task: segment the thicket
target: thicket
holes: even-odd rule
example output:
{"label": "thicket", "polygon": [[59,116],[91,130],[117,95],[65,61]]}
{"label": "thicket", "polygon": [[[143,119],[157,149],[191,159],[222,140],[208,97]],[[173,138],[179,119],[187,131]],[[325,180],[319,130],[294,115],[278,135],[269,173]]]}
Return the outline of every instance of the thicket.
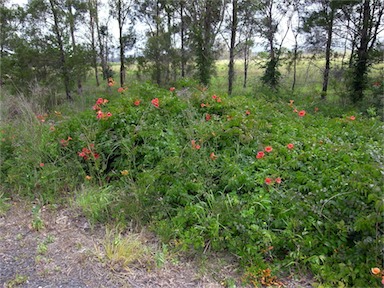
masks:
{"label": "thicket", "polygon": [[[3,117],[0,137],[1,165],[1,191],[7,197],[27,197],[44,205],[74,199],[92,221],[111,222],[150,227],[164,241],[183,252],[227,251],[237,256],[247,273],[248,280],[259,285],[275,283],[272,275],[280,276],[289,271],[312,273],[318,285],[324,287],[380,287],[381,278],[371,273],[371,268],[383,266],[383,154],[382,123],[372,110],[370,116],[364,116],[353,109],[336,106],[326,102],[316,102],[284,92],[260,90],[243,96],[230,97],[191,85],[179,84],[169,90],[143,83],[125,88],[97,92],[84,102],[88,108],[81,112],[76,112],[74,106],[69,104],[47,114],[41,113],[36,106],[22,98],[18,101],[2,98],[3,114],[15,121]],[[272,271],[266,279],[266,271]]]}

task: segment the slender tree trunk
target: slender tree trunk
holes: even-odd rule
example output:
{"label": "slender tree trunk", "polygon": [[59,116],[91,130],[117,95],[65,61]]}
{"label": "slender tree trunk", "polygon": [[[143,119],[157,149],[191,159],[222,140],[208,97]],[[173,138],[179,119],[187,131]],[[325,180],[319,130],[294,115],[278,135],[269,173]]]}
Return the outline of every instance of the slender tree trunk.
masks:
{"label": "slender tree trunk", "polygon": [[92,62],[95,73],[96,85],[99,86],[100,84],[98,74],[97,56],[95,40],[95,12],[95,8],[92,2],[92,0],[89,0],[88,4],[89,6],[90,25],[91,39],[92,58]]}
{"label": "slender tree trunk", "polygon": [[[69,23],[71,38],[73,54],[74,54],[76,58],[78,55],[77,51],[78,49],[77,48],[75,36],[75,25],[74,20],[75,22],[74,16],[72,12],[72,5],[71,1],[67,1],[67,7],[69,15]],[[81,76],[78,72],[77,79],[77,92],[80,96],[82,93],[82,85]]]}
{"label": "slender tree trunk", "polygon": [[356,44],[354,39],[352,42],[351,48],[351,52],[350,54],[348,67],[351,68],[353,67],[353,59],[355,54]]}
{"label": "slender tree trunk", "polygon": [[323,81],[321,97],[323,100],[327,98],[326,97],[328,86],[329,81],[330,63],[331,51],[332,37],[333,31],[334,13],[335,13],[333,8],[331,8],[330,14],[330,18],[327,20],[329,21],[327,29],[327,39],[325,57],[325,62],[326,60],[323,76]]}
{"label": "slender tree trunk", "polygon": [[60,58],[62,74],[67,99],[71,101],[72,99],[71,93],[70,90],[70,80],[69,73],[67,68],[65,52],[63,43],[62,36],[60,33],[59,24],[59,18],[57,14],[56,5],[55,7],[56,4],[54,0],[49,0],[49,1],[54,19],[54,29],[56,36],[56,40],[58,44],[60,53]]}
{"label": "slender tree trunk", "polygon": [[208,0],[205,5],[204,10],[205,16],[203,26],[201,44],[201,56],[200,71],[201,75],[200,76],[200,80],[202,84],[207,85],[210,83],[211,74],[213,62],[212,49],[211,45],[212,37],[212,30],[211,26],[212,20],[212,11],[210,5],[211,4]]}
{"label": "slender tree trunk", "polygon": [[180,1],[180,8],[181,26],[180,30],[181,28],[180,34],[181,32],[181,77],[184,78],[185,76],[185,68],[186,64],[185,57],[185,39],[184,35],[185,31],[184,14],[184,2],[182,1]]}
{"label": "slender tree trunk", "polygon": [[[379,11],[376,19],[376,23],[374,28],[371,31],[373,30],[373,32],[369,34],[373,36],[368,38],[372,38],[371,43],[368,49],[368,51],[371,51],[376,43],[376,40],[379,33],[378,34],[379,29],[382,24],[381,19],[383,15],[384,11],[384,5],[382,4],[378,6]],[[375,15],[372,15],[372,19],[374,16]],[[374,3],[373,5],[375,5]],[[371,25],[373,25],[372,23]],[[373,19],[372,20],[373,22]]]}
{"label": "slender tree trunk", "polygon": [[233,0],[232,5],[233,3],[232,10],[231,37],[230,48],[229,52],[230,52],[229,58],[228,83],[228,95],[232,95],[233,84],[235,71],[234,70],[234,62],[235,52],[236,36],[237,24],[238,20],[237,17],[238,11],[238,7],[237,0]]}
{"label": "slender tree trunk", "polygon": [[118,3],[118,18],[119,34],[120,54],[120,87],[123,87],[125,80],[125,66],[124,64],[125,60],[124,51],[123,32],[123,25],[122,6],[121,0],[119,0]]}
{"label": "slender tree trunk", "polygon": [[246,40],[246,42],[244,50],[244,75],[243,88],[246,88],[247,86],[248,71],[249,59],[249,50],[248,40]]}
{"label": "slender tree trunk", "polygon": [[[346,35],[345,39],[343,52],[342,61],[342,67],[344,67],[345,63],[344,63],[347,52],[347,46],[349,38],[347,33],[347,37]],[[347,24],[347,31],[351,30],[350,29],[350,19],[348,19]]]}
{"label": "slender tree trunk", "polygon": [[[156,53],[157,55],[155,63],[156,63],[156,72],[155,70],[156,76],[156,82],[159,86],[161,83],[161,61],[160,56],[161,58],[160,52],[160,48],[158,43],[157,42]],[[160,14],[159,1],[156,1],[156,35],[157,39],[159,39],[160,33]]]}
{"label": "slender tree trunk", "polygon": [[293,57],[293,80],[291,90],[294,91],[296,83],[297,71],[297,67],[298,49],[298,42],[297,40],[298,34],[296,34],[294,35],[295,43]]}
{"label": "slender tree trunk", "polygon": [[95,19],[96,29],[98,41],[99,48],[100,50],[99,55],[101,63],[102,69],[102,73],[104,81],[107,77],[106,73],[107,71],[107,63],[105,54],[106,54],[105,46],[104,46],[102,34],[99,23],[98,10],[98,0],[91,0],[94,1],[95,9]]}
{"label": "slender tree trunk", "polygon": [[[167,16],[167,24],[168,36],[167,34],[168,39],[167,39],[169,46],[169,48],[172,47],[172,37],[171,39],[172,33],[172,27],[171,23],[172,16],[170,12],[166,10]],[[167,52],[167,57],[169,60],[166,64],[165,83],[169,83],[169,82],[171,78],[171,71],[172,59],[169,59],[169,49]]]}

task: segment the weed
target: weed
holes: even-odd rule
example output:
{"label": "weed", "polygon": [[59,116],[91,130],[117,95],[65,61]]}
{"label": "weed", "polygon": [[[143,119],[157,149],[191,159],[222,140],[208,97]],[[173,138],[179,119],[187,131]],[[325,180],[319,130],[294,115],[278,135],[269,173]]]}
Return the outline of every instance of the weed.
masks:
{"label": "weed", "polygon": [[34,230],[39,231],[43,229],[44,228],[44,224],[42,219],[41,216],[41,210],[39,206],[38,205],[34,205],[32,209],[32,221],[31,226]]}
{"label": "weed", "polygon": [[47,254],[46,253],[48,250],[48,248],[46,244],[47,243],[42,242],[44,243],[40,243],[37,248],[37,253],[41,255]]}
{"label": "weed", "polygon": [[11,288],[16,287],[23,284],[24,283],[28,280],[28,277],[24,275],[16,274],[14,279],[10,280],[7,281],[4,285],[5,288]]}
{"label": "weed", "polygon": [[166,263],[168,255],[168,247],[166,244],[162,244],[161,250],[160,250],[156,252],[154,257],[156,265],[158,268],[162,268]]}
{"label": "weed", "polygon": [[3,216],[5,216],[10,206],[10,204],[8,202],[9,199],[5,197],[4,193],[0,193],[0,217]]}

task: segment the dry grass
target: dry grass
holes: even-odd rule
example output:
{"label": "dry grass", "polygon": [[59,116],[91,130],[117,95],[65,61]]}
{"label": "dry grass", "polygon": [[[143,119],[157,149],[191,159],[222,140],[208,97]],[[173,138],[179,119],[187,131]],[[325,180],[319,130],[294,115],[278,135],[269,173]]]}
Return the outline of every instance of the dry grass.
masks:
{"label": "dry grass", "polygon": [[146,266],[148,263],[152,262],[150,248],[145,244],[143,239],[140,234],[128,234],[124,235],[115,228],[114,229],[106,228],[106,233],[101,245],[103,249],[103,253],[101,253],[100,249],[96,248],[99,255],[103,255],[108,264],[112,270],[117,271],[129,271],[129,266],[132,265]]}

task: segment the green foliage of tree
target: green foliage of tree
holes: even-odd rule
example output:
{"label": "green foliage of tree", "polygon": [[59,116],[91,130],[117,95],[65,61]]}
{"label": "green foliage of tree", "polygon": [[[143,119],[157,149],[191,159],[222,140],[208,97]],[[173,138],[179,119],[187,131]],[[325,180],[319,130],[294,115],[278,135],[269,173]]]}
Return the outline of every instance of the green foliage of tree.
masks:
{"label": "green foliage of tree", "polygon": [[[119,35],[119,46],[120,68],[120,86],[123,87],[125,83],[126,70],[125,61],[125,54],[126,50],[131,48],[135,41],[134,31],[132,27],[135,21],[133,13],[133,0],[109,0],[110,8],[110,12],[112,16],[116,19],[118,23]],[[129,25],[127,30],[124,30],[126,25]]]}
{"label": "green foliage of tree", "polygon": [[[259,35],[266,40],[266,46],[269,53],[269,59],[265,66],[265,72],[261,79],[264,84],[274,89],[278,88],[280,73],[278,70],[282,43],[278,44],[276,39],[276,35],[278,32],[283,20],[287,14],[290,1],[264,0],[258,2],[258,9],[256,13],[258,27],[256,30]],[[288,31],[286,27],[285,36]],[[289,15],[287,19],[291,19]]]}
{"label": "green foliage of tree", "polygon": [[384,5],[379,1],[372,1],[366,0],[358,7],[361,17],[361,24],[357,27],[355,43],[356,43],[356,52],[353,56],[352,65],[352,72],[350,82],[351,83],[349,95],[352,102],[356,104],[363,100],[365,91],[368,86],[368,75],[369,69],[374,60],[374,51],[376,47],[377,36],[384,11]]}
{"label": "green foliage of tree", "polygon": [[28,94],[33,92],[33,87],[40,85],[48,87],[54,91],[64,90],[66,94],[67,99],[72,99],[72,91],[75,84],[79,79],[84,78],[90,66],[89,47],[85,45],[71,42],[71,34],[66,25],[69,15],[65,5],[54,0],[48,1],[30,1],[25,8],[19,7],[9,8],[19,15],[15,20],[18,27],[18,33],[13,34],[9,32],[3,37],[8,37],[9,40],[7,45],[8,55],[2,59],[2,78],[5,82],[10,84],[11,89]]}
{"label": "green foliage of tree", "polygon": [[192,49],[194,53],[197,70],[197,77],[202,85],[209,85],[214,69],[214,61],[217,56],[215,49],[215,43],[216,37],[220,30],[224,15],[225,5],[225,1],[219,0],[204,0],[202,1],[192,1],[186,5],[186,12],[190,20],[190,28],[191,32],[190,35],[192,43]]}

